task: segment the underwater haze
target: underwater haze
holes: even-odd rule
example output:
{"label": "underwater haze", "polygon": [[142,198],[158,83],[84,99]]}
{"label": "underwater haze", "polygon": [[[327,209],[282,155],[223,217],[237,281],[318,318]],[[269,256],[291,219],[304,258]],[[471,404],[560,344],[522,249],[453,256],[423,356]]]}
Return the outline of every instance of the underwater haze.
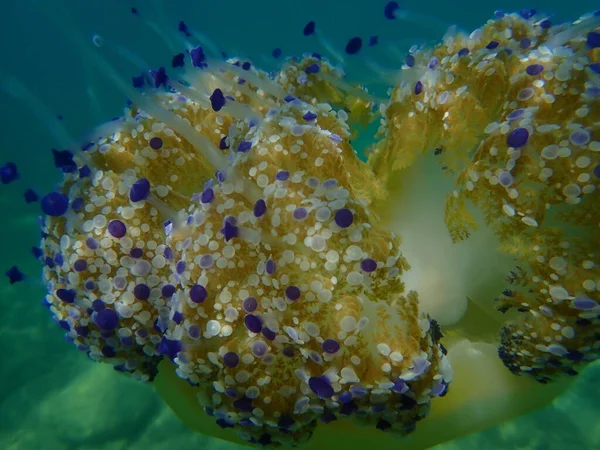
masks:
{"label": "underwater haze", "polygon": [[[60,121],[70,136],[80,137],[97,125],[122,114],[126,100],[117,87],[82,56],[77,39],[93,37],[123,47],[153,67],[170,64],[173,54],[162,39],[131,12],[132,6],[175,37],[180,19],[206,36],[228,55],[249,58],[259,68],[274,72],[281,61],[272,57],[273,49],[280,48],[284,57],[310,52],[326,52],[317,41],[305,38],[302,29],[311,19],[323,30],[333,47],[342,51],[351,36],[378,36],[378,44],[348,58],[345,70],[350,81],[370,83],[373,91],[385,96],[385,86],[360,58],[376,61],[383,67],[398,68],[411,44],[437,43],[450,25],[469,32],[491,19],[495,10],[516,11],[526,7],[549,13],[554,21],[572,20],[599,7],[596,1],[586,0],[569,2],[545,1],[529,3],[513,0],[498,3],[467,0],[446,1],[436,0],[399,2],[415,20],[387,21],[382,12],[387,2],[382,0],[278,0],[240,1],[236,0],[100,1],[2,0],[0,18],[0,84],[1,129],[0,166],[13,161],[20,170],[19,181],[0,185],[0,220],[1,274],[16,265],[28,276],[23,283],[10,284],[7,277],[0,278],[0,341],[4,352],[0,366],[0,450],[157,450],[171,448],[227,450],[247,448],[196,433],[186,428],[154,392],[152,386],[116,373],[110,365],[95,363],[73,348],[42,303],[47,290],[40,279],[41,268],[29,250],[40,243],[40,203],[25,203],[23,195],[28,187],[41,194],[54,190],[63,177],[54,164],[51,148],[56,148],[57,129],[49,125],[47,113],[62,117]],[[501,425],[434,447],[438,450],[505,449],[600,449],[600,365],[593,364],[580,373],[572,387],[549,406]],[[36,101],[19,100],[4,91],[19,88],[12,82],[13,76],[32,93]],[[137,74],[137,69],[125,60],[109,60],[126,80]],[[361,138],[360,148],[370,145],[369,136]]]}

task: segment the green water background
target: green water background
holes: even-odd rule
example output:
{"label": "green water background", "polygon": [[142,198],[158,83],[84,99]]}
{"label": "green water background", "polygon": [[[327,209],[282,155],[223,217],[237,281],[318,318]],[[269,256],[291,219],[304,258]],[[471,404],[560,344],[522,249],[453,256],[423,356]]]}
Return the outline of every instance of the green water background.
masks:
{"label": "green water background", "polygon": [[[0,71],[11,73],[54,113],[64,116],[63,125],[75,139],[95,125],[119,114],[125,99],[112,84],[85,62],[72,37],[80,34],[88,39],[97,32],[110,42],[126,47],[152,66],[167,65],[173,54],[159,37],[128,12],[131,5],[172,33],[168,39],[174,38],[177,20],[185,19],[188,24],[200,30],[229,53],[252,58],[259,66],[276,69],[269,56],[273,47],[281,47],[285,55],[313,51],[324,52],[314,40],[301,36],[304,23],[313,19],[335,47],[341,50],[349,37],[379,35],[380,45],[349,59],[347,72],[353,79],[374,82],[378,74],[365,70],[362,58],[369,58],[391,69],[399,66],[398,52],[403,53],[410,46],[443,36],[443,23],[454,24],[469,31],[484,23],[496,9],[513,10],[531,6],[556,14],[556,20],[570,19],[600,6],[591,0],[569,2],[541,1],[528,4],[512,0],[499,4],[461,0],[453,2],[437,0],[402,3],[417,15],[414,22],[386,21],[382,12],[386,1],[336,0],[276,1],[164,1],[159,14],[151,1],[126,2],[114,0],[96,1],[3,0],[0,4]],[[25,205],[22,194],[29,186],[42,193],[52,190],[61,177],[53,165],[50,149],[56,144],[36,114],[22,102],[0,92],[0,165],[12,160],[20,167],[21,181],[10,185],[0,185],[0,269],[2,273],[15,263],[30,275],[30,283],[10,286],[5,277],[0,278],[0,449],[39,450],[154,450],[170,448],[232,449],[236,446],[195,434],[185,429],[148,387],[115,373],[109,366],[93,363],[67,343],[41,303],[45,291],[38,280],[39,267],[30,254],[30,247],[39,243],[38,205]],[[596,365],[582,374],[572,390],[546,409],[443,446],[438,449],[600,449],[599,388],[600,370]],[[137,71],[129,64],[114,58],[110,61],[127,79]]]}

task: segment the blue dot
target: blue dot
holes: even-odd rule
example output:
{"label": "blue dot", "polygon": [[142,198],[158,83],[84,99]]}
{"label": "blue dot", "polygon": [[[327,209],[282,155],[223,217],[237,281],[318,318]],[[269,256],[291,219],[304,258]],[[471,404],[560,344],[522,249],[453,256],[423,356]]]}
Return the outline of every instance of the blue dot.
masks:
{"label": "blue dot", "polygon": [[352,37],[348,42],[345,48],[345,52],[348,54],[356,54],[361,49],[362,45],[362,39],[359,37]]}
{"label": "blue dot", "polygon": [[213,92],[210,97],[211,106],[214,111],[217,112],[221,110],[225,104],[226,100],[223,93],[221,89],[217,88]]}
{"label": "blue dot", "polygon": [[145,284],[142,283],[135,286],[133,292],[136,299],[141,300],[147,300],[150,296],[151,291],[149,287]]}
{"label": "blue dot", "polygon": [[529,133],[527,129],[523,128],[516,128],[508,134],[506,141],[508,146],[515,148],[520,148],[526,144],[529,138]]}
{"label": "blue dot", "polygon": [[56,295],[58,298],[66,303],[73,303],[75,299],[76,294],[74,290],[70,289],[59,289],[56,291]]}
{"label": "blue dot", "polygon": [[364,271],[369,273],[375,271],[377,267],[377,262],[370,258],[365,258],[365,259],[361,261],[361,269]]}
{"label": "blue dot", "polygon": [[262,323],[260,319],[256,316],[251,314],[249,314],[245,316],[244,321],[246,328],[250,331],[254,333],[258,333],[261,331],[262,327]]}
{"label": "blue dot", "polygon": [[337,211],[334,218],[335,222],[338,226],[342,228],[346,228],[352,225],[354,218],[353,220],[353,215],[351,211],[347,209],[344,208]]}
{"label": "blue dot", "polygon": [[207,297],[207,292],[204,286],[198,284],[191,287],[189,292],[189,296],[192,301],[193,302],[197,304],[203,303]]}
{"label": "blue dot", "polygon": [[41,208],[44,213],[52,217],[56,217],[64,215],[67,211],[69,206],[69,201],[68,197],[61,193],[56,192],[52,192],[43,197],[41,203]]}
{"label": "blue dot", "polygon": [[161,289],[161,294],[166,298],[171,298],[174,294],[176,290],[175,286],[174,286],[170,284],[165,284]]}
{"label": "blue dot", "polygon": [[259,199],[255,204],[253,209],[253,213],[255,217],[260,217],[266,213],[267,206],[265,200],[261,199]]}
{"label": "blue dot", "polygon": [[155,150],[159,150],[163,145],[163,140],[159,137],[154,137],[150,139],[149,144],[151,148]]}
{"label": "blue dot", "polygon": [[593,32],[588,33],[587,37],[586,42],[589,47],[594,48],[600,47],[600,33],[592,31]]}
{"label": "blue dot", "polygon": [[114,310],[106,308],[95,314],[94,321],[100,329],[108,331],[113,330],[117,327],[119,320],[117,313]]}
{"label": "blue dot", "polygon": [[340,345],[336,340],[332,339],[326,339],[322,344],[322,350],[327,353],[332,354],[334,354],[338,352],[340,348]]}
{"label": "blue dot", "polygon": [[149,181],[145,178],[141,178],[135,182],[132,186],[130,190],[130,200],[133,202],[138,202],[144,200],[149,197],[150,189],[150,185]]}
{"label": "blue dot", "polygon": [[300,298],[301,293],[300,289],[296,286],[291,285],[293,286],[288,286],[285,291],[286,297],[290,300],[294,301]]}
{"label": "blue dot", "polygon": [[393,20],[396,18],[395,13],[399,8],[399,4],[398,3],[394,1],[390,1],[385,5],[384,12],[384,16],[389,20]]}
{"label": "blue dot", "polygon": [[327,378],[323,377],[310,377],[308,384],[311,389],[318,397],[323,398],[329,398],[333,396],[334,390],[331,384]]}
{"label": "blue dot", "polygon": [[307,23],[304,28],[303,31],[304,36],[306,36],[313,35],[315,32],[315,22],[313,21],[311,21]]}

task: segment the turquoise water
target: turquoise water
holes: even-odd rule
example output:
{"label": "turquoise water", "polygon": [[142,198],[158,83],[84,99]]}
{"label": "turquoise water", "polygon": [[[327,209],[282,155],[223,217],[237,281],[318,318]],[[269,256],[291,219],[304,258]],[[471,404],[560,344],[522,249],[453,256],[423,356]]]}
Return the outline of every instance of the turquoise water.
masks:
{"label": "turquoise water", "polygon": [[[381,13],[386,1],[266,1],[254,2],[230,1],[195,2],[185,1],[124,3],[116,0],[100,2],[4,0],[0,20],[0,71],[12,74],[54,113],[64,116],[63,123],[71,136],[80,136],[95,125],[120,114],[124,101],[117,89],[82,58],[74,39],[100,34],[108,42],[125,46],[153,67],[166,64],[173,55],[161,38],[128,12],[133,5],[165,29],[173,29],[178,20],[185,19],[189,25],[200,30],[230,54],[252,58],[259,66],[276,69],[269,55],[274,47],[280,47],[285,55],[324,50],[314,41],[301,36],[305,22],[313,19],[335,47],[341,50],[349,37],[379,35],[380,45],[362,54],[392,69],[397,63],[394,51],[404,52],[413,43],[422,43],[443,36],[445,24],[469,30],[481,25],[498,7],[509,11],[527,7],[543,8],[561,19],[573,18],[598,6],[591,1],[531,4],[513,1],[496,4],[470,1],[404,3],[418,20],[412,22],[386,21]],[[0,341],[4,350],[0,371],[0,449],[99,449],[231,448],[235,446],[194,434],[184,428],[153,394],[150,388],[114,373],[110,367],[92,363],[63,340],[61,332],[41,305],[44,289],[35,282],[10,286],[4,277],[0,279]],[[35,281],[39,267],[28,251],[38,243],[38,204],[26,205],[21,196],[27,186],[46,193],[61,179],[53,164],[50,149],[56,144],[37,116],[25,103],[0,93],[2,109],[0,165],[13,160],[21,170],[21,182],[0,186],[2,273],[15,263]],[[600,369],[596,365],[582,374],[573,389],[546,409],[461,440],[440,446],[445,449],[507,448],[582,449],[600,448],[600,424],[596,418],[600,401],[597,384]],[[351,79],[373,81],[376,75],[366,71],[359,57],[349,61],[347,71]],[[126,62],[110,60],[126,78],[137,70]]]}

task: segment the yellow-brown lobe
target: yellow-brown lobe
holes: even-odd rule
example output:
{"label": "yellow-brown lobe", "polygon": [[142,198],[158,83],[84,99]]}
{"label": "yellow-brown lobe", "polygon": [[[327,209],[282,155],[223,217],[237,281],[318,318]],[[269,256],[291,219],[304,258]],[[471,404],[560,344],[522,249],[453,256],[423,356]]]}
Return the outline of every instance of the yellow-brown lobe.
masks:
{"label": "yellow-brown lobe", "polygon": [[[91,168],[91,176],[77,179],[76,174],[66,174],[63,191],[73,200],[80,198],[82,206],[60,217],[48,217],[44,227],[45,237],[42,244],[45,256],[53,258],[59,253],[65,262],[45,267],[44,278],[53,285],[46,299],[58,320],[66,320],[71,312],[84,330],[78,331],[73,343],[89,348],[90,358],[103,359],[102,349],[106,343],[101,335],[103,331],[94,321],[93,303],[96,299],[118,312],[122,320],[109,342],[116,354],[109,359],[114,365],[140,379],[147,380],[154,377],[160,356],[156,348],[161,338],[154,325],[159,316],[157,309],[165,306],[165,299],[161,297],[161,286],[169,280],[170,269],[165,256],[164,228],[165,212],[174,212],[189,204],[189,198],[215,171],[197,152],[191,144],[177,136],[169,127],[139,112],[135,106],[125,111],[125,116],[110,127],[115,131],[109,136],[101,139],[84,153],[76,155],[75,160],[80,167],[86,165]],[[231,118],[217,116],[211,109],[189,101],[182,102],[175,95],[167,94],[160,98],[172,110],[202,124],[213,124],[205,133],[216,145],[227,133]],[[150,180],[153,202],[134,203],[128,198],[131,187],[140,177]],[[110,235],[107,225],[114,220],[121,220],[127,226],[127,236],[121,240]],[[77,291],[76,304],[65,303],[56,295],[59,288]],[[141,301],[135,297],[134,290],[137,284],[145,284],[150,290],[150,297]],[[135,265],[143,260],[149,269],[142,275],[138,274]],[[85,261],[85,271],[75,271],[74,265],[77,260]],[[150,148],[152,138],[160,138],[162,142],[159,149]],[[133,344],[119,345],[120,338],[133,338]],[[132,249],[139,249],[144,256],[133,258],[130,254]],[[87,239],[93,239],[97,248],[91,248]]]}
{"label": "yellow-brown lobe", "polygon": [[[501,355],[506,365],[515,373],[527,373],[544,382],[564,372],[572,374],[572,365],[595,357],[597,350],[586,344],[593,340],[598,304],[587,303],[591,310],[581,309],[581,299],[595,300],[600,277],[598,190],[599,178],[592,172],[600,163],[600,141],[597,75],[588,65],[598,61],[598,49],[590,49],[585,43],[587,32],[595,30],[594,19],[586,18],[590,25],[586,31],[561,40],[553,39],[562,29],[545,29],[515,14],[489,23],[469,36],[452,36],[429,53],[420,52],[414,55],[417,62],[407,73],[412,74],[414,83],[396,86],[386,112],[385,137],[369,161],[375,171],[389,186],[425,152],[435,151],[442,167],[455,183],[455,189],[447,195],[445,210],[446,224],[454,241],[464,240],[480,225],[469,209],[473,204],[483,213],[484,223],[500,238],[501,250],[515,257],[517,269],[509,278],[510,285],[501,297],[500,309],[516,308],[525,313],[520,322],[503,329]],[[427,68],[433,57],[439,61],[435,68]],[[418,79],[423,91],[414,88]]]}
{"label": "yellow-brown lobe", "polygon": [[[153,379],[160,356],[154,348],[161,336],[152,328],[157,317],[156,304],[136,299],[134,289],[137,283],[146,283],[153,289],[168,273],[168,267],[155,267],[142,275],[137,273],[136,266],[137,259],[130,256],[132,248],[142,248],[149,259],[164,249],[161,239],[162,221],[150,204],[138,205],[137,209],[130,206],[126,196],[114,195],[115,190],[123,189],[123,179],[111,172],[98,171],[90,178],[81,179],[71,185],[70,196],[87,198],[84,207],[69,213],[66,217],[50,218],[47,222],[44,230],[47,235],[43,241],[45,256],[62,255],[63,264],[48,265],[44,270],[44,279],[53,286],[45,299],[58,320],[65,320],[71,316],[77,319],[79,328],[73,343],[89,348],[88,354],[93,359],[104,359],[103,348],[106,343],[102,335],[103,329],[94,322],[93,309],[98,310],[94,302],[100,300],[105,307],[114,308],[121,317],[120,325],[109,343],[116,351],[112,361],[115,366],[124,366],[124,371],[131,372],[134,377],[144,380]],[[110,221],[122,219],[124,207],[128,209],[128,237],[119,240],[111,236],[107,231]],[[62,289],[74,290],[77,294],[76,303],[63,302],[57,292]],[[133,339],[130,345],[120,345],[116,342],[122,338]],[[76,263],[86,262],[83,269],[77,269]],[[156,296],[156,292],[150,295],[152,301]]]}
{"label": "yellow-brown lobe", "polygon": [[[390,425],[399,432],[426,413],[427,394],[443,377],[436,372],[442,353],[430,337],[428,320],[420,317],[415,293],[404,296],[400,276],[406,264],[399,254],[398,239],[378,227],[367,207],[367,199],[357,199],[349,189],[360,190],[350,172],[357,164],[355,155],[331,138],[331,127],[345,137],[344,124],[324,111],[315,125],[298,128],[294,106],[282,106],[277,114],[271,115],[257,131],[240,125],[234,142],[253,141],[253,150],[239,159],[236,168],[262,190],[268,212],[256,218],[251,204],[232,180],[213,186],[214,200],[189,209],[191,226],[175,231],[168,244],[177,251],[174,261],[184,261],[186,271],[179,276],[184,287],[174,307],[186,318],[182,324],[172,324],[168,336],[184,342],[184,351],[177,360],[179,374],[203,390],[214,384],[217,393],[203,397],[202,405],[226,415],[234,423],[250,419],[257,426],[242,430],[257,440],[267,432],[275,442],[292,442],[306,439],[325,408],[332,408],[330,400],[314,398],[308,380],[327,376],[337,396],[358,383],[378,398],[377,402],[390,414],[389,403],[399,399],[389,389],[400,375],[410,380],[415,359],[432,365],[427,376],[416,375],[412,390],[422,407],[397,415]],[[353,224],[347,229],[335,224],[335,213],[343,208],[353,212]],[[245,325],[246,316],[259,317],[268,334],[251,332]],[[240,234],[228,240],[221,230],[232,216]],[[333,355],[323,351],[323,341],[330,339],[338,341],[342,348]],[[371,274],[362,270],[359,263],[367,257],[377,261],[377,270]],[[193,301],[191,291],[200,284],[208,293],[200,304]],[[277,423],[285,417],[295,418],[287,431],[277,431]],[[245,311],[243,302],[250,296],[259,303],[256,311]],[[232,368],[225,364],[226,354],[236,354],[240,363]],[[252,399],[250,411],[240,411],[240,396]],[[356,407],[370,408],[366,390],[364,399],[356,399]],[[289,287],[300,289],[300,298],[288,298]],[[376,424],[382,416],[367,415],[361,420]],[[262,345],[268,351],[263,356],[256,353],[254,345]],[[207,269],[201,261],[209,255],[212,263]],[[272,261],[276,270],[270,274],[265,266]],[[229,397],[228,390],[237,391],[237,397]],[[277,179],[287,170],[286,179]]]}
{"label": "yellow-brown lobe", "polygon": [[[83,210],[48,219],[43,246],[47,257],[62,252],[68,262],[61,268],[46,269],[53,313],[69,327],[69,336],[96,359],[104,360],[144,381],[153,379],[159,359],[169,357],[177,366],[177,375],[191,383],[200,405],[222,426],[235,428],[244,439],[257,443],[292,444],[308,440],[318,420],[331,421],[339,414],[405,435],[427,414],[431,397],[442,395],[453,374],[427,319],[419,313],[416,292],[405,293],[401,275],[408,265],[400,253],[400,239],[379,226],[377,216],[368,207],[385,193],[372,170],[358,159],[350,143],[350,126],[371,120],[371,104],[365,91],[345,85],[331,67],[321,61],[323,75],[311,74],[308,82],[273,82],[263,72],[216,65],[225,70],[206,70],[190,78],[190,87],[175,84],[183,95],[145,92],[149,101],[190,123],[198,135],[184,140],[180,123],[162,123],[134,106],[85,152],[75,155],[77,166],[90,165],[90,179],[67,174],[63,192],[83,198]],[[149,180],[150,192],[140,200],[129,197],[141,179]],[[57,289],[65,286],[77,293],[75,302],[67,305],[58,297]],[[215,94],[220,88],[227,99],[219,112],[214,110],[208,97]],[[89,271],[76,276],[74,261],[86,258]],[[116,221],[125,228],[124,236],[115,236],[109,225]],[[244,300],[253,296],[258,304],[254,311],[245,311]],[[213,167],[206,152],[226,162],[228,166]],[[257,196],[267,204],[265,212],[257,212]],[[98,248],[85,247],[92,236],[100,242]],[[89,335],[78,335],[80,326],[89,326]],[[295,95],[297,100],[287,102],[281,92]],[[102,288],[88,288],[83,284],[89,279]],[[232,353],[238,358],[235,364],[224,362]],[[338,84],[358,96],[340,92]],[[286,71],[299,71],[292,63]]]}

